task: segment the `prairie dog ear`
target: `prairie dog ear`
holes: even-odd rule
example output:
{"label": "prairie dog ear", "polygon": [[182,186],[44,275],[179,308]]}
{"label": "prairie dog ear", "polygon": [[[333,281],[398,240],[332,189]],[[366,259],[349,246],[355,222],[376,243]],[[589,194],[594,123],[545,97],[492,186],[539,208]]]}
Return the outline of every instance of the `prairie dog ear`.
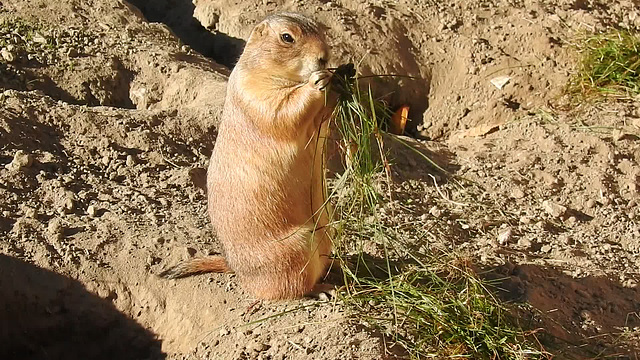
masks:
{"label": "prairie dog ear", "polygon": [[269,29],[267,29],[268,25],[266,21],[264,21],[256,25],[251,34],[250,37],[257,37],[259,38],[264,37]]}

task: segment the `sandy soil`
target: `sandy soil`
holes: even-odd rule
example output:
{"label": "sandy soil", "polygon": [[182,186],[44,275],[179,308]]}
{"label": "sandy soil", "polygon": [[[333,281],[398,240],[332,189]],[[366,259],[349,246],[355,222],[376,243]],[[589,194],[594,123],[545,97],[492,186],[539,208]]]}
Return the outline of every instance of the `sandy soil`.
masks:
{"label": "sandy soil", "polygon": [[[463,186],[428,176],[434,171],[407,151],[394,150],[394,201],[387,204],[390,224],[410,224],[405,233],[413,242],[469,254],[478,268],[504,278],[504,298],[533,306],[532,326],[546,329],[545,345],[561,358],[592,358],[600,352],[622,359],[638,359],[640,316],[640,211],[638,207],[640,184],[640,113],[635,102],[585,105],[569,110],[562,89],[575,67],[575,50],[569,45],[577,35],[611,26],[638,30],[640,23],[638,4],[631,1],[547,0],[422,1],[280,0],[133,0],[129,2],[100,0],[13,0],[0,2],[0,20],[18,19],[41,27],[27,42],[49,41],[56,45],[38,54],[19,47],[7,48],[0,59],[0,319],[0,357],[7,359],[165,358],[176,359],[378,359],[402,357],[389,338],[364,327],[339,303],[323,303],[311,300],[258,304],[239,287],[232,275],[212,274],[175,281],[162,280],[154,274],[182,259],[221,251],[209,230],[204,193],[196,186],[214,145],[227,76],[252,26],[266,14],[285,9],[310,13],[326,25],[336,64],[360,60],[363,74],[401,74],[420,78],[387,78],[374,84],[375,91],[392,105],[411,104],[409,134],[443,166],[470,181]],[[500,90],[490,82],[498,76],[509,76],[509,82]],[[3,38],[18,42],[15,34],[5,33]],[[369,250],[374,256],[378,246],[372,242]]]}

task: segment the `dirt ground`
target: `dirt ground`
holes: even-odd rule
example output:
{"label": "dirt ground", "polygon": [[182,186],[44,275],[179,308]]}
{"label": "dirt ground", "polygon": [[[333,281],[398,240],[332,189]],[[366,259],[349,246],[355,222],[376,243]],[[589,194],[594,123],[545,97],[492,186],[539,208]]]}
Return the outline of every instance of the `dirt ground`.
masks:
{"label": "dirt ground", "polygon": [[[460,184],[446,181],[408,151],[393,151],[394,196],[384,221],[397,225],[416,243],[469,254],[479,270],[503,278],[504,298],[531,305],[534,315],[530,328],[544,328],[545,346],[560,358],[608,358],[637,359],[640,353],[640,195],[640,114],[637,102],[586,104],[571,109],[563,88],[576,66],[576,53],[571,44],[578,35],[611,27],[639,30],[640,12],[638,1],[540,0],[425,1],[415,0],[233,0],[1,0],[0,19],[34,25],[29,36],[4,28],[0,67],[0,357],[6,359],[158,359],[383,359],[403,356],[389,337],[363,326],[340,303],[309,300],[257,304],[239,286],[232,275],[212,274],[168,282],[154,274],[184,258],[220,252],[220,245],[210,234],[204,193],[195,186],[213,148],[228,74],[252,26],[268,13],[286,10],[306,12],[326,25],[335,65],[350,61],[359,62],[362,74],[406,74],[417,78],[386,78],[373,84],[375,92],[393,105],[411,105],[409,135],[444,167],[469,181]],[[501,75],[510,79],[501,89],[490,82]],[[29,43],[34,47],[7,46],[6,41]],[[368,252],[380,251],[373,241]]]}

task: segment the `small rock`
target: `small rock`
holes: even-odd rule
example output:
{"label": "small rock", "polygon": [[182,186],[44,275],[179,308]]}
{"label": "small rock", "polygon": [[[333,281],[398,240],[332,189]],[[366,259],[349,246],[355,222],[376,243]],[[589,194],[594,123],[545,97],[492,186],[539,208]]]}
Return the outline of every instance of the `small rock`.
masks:
{"label": "small rock", "polygon": [[619,129],[614,129],[612,132],[612,136],[615,141],[628,140],[636,140],[639,138],[635,134],[629,133]]}
{"label": "small rock", "polygon": [[519,247],[526,249],[528,249],[532,246],[532,242],[529,240],[525,238],[520,238],[517,243]]}
{"label": "small rock", "polygon": [[499,76],[490,80],[491,84],[492,84],[497,88],[500,90],[502,90],[504,86],[505,86],[510,82],[511,78],[508,76]]}
{"label": "small rock", "polygon": [[511,197],[517,199],[521,199],[525,197],[525,194],[523,190],[519,188],[514,188],[511,193]]}
{"label": "small rock", "polygon": [[176,73],[184,67],[181,63],[179,63],[175,62],[177,63],[172,63],[170,67],[171,72]]}
{"label": "small rock", "polygon": [[129,167],[133,167],[136,163],[136,160],[134,156],[132,155],[127,155],[126,161],[126,165]]}
{"label": "small rock", "polygon": [[544,210],[553,217],[558,218],[562,216],[566,213],[567,209],[565,206],[552,202],[548,200],[544,200],[542,205]]}
{"label": "small rock", "polygon": [[30,218],[34,218],[34,220],[37,216],[37,211],[33,208],[27,206],[23,209],[25,217]]}
{"label": "small rock", "polygon": [[326,293],[322,292],[321,291],[318,295],[318,300],[323,301],[328,301],[329,299],[328,295]]}
{"label": "small rock", "polygon": [[508,227],[500,231],[498,235],[497,240],[500,245],[504,245],[508,243],[511,239],[513,235],[513,231],[511,227]]}
{"label": "small rock", "polygon": [[269,345],[261,342],[256,341],[247,345],[247,350],[258,353],[263,352],[269,349],[270,347]]}
{"label": "small rock", "polygon": [[72,212],[73,211],[75,207],[75,203],[72,197],[67,196],[62,202],[62,205],[60,209],[59,209],[61,213],[67,214]]}
{"label": "small rock", "polygon": [[18,150],[14,155],[13,161],[4,167],[9,170],[13,170],[15,171],[19,170],[23,168],[27,168],[31,166],[33,162],[33,158],[32,155],[22,150]]}
{"label": "small rock", "polygon": [[596,201],[592,199],[589,199],[585,204],[586,209],[590,209],[594,207],[595,207],[596,203]]}
{"label": "small rock", "polygon": [[222,337],[230,334],[230,330],[226,328],[222,328],[221,330],[220,328],[219,335]]}
{"label": "small rock", "polygon": [[15,61],[16,58],[14,53],[8,49],[6,48],[2,48],[4,49],[0,50],[0,55],[7,63],[11,63]]}
{"label": "small rock", "polygon": [[547,253],[551,251],[551,246],[547,244],[541,247],[540,251],[544,253]]}
{"label": "small rock", "polygon": [[567,245],[573,245],[575,244],[575,240],[569,235],[564,235],[564,234],[559,236],[559,240],[562,244]]}
{"label": "small rock", "polygon": [[32,41],[38,43],[42,44],[46,44],[47,43],[47,39],[43,36],[37,33],[32,36]]}
{"label": "small rock", "polygon": [[433,216],[437,218],[440,218],[442,215],[442,210],[437,207],[438,206],[434,206],[430,209],[429,213]]}
{"label": "small rock", "polygon": [[557,188],[560,184],[560,182],[558,178],[552,174],[548,172],[541,170],[537,169],[533,169],[531,172],[536,180],[544,182],[545,184],[551,188]]}
{"label": "small rock", "polygon": [[89,206],[88,206],[86,211],[89,216],[92,217],[96,217],[97,213],[95,206],[91,205]]}
{"label": "small rock", "polygon": [[624,281],[623,286],[627,288],[631,288],[634,289],[638,286],[637,282],[633,279],[626,279],[628,280]]}

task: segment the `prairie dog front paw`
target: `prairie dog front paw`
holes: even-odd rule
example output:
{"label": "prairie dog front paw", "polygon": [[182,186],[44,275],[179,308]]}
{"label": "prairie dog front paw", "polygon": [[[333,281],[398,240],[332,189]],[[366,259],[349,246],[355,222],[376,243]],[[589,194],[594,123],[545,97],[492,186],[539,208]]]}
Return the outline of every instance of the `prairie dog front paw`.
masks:
{"label": "prairie dog front paw", "polygon": [[309,79],[309,83],[313,89],[323,91],[330,82],[332,75],[331,71],[325,70],[320,70],[312,73]]}

